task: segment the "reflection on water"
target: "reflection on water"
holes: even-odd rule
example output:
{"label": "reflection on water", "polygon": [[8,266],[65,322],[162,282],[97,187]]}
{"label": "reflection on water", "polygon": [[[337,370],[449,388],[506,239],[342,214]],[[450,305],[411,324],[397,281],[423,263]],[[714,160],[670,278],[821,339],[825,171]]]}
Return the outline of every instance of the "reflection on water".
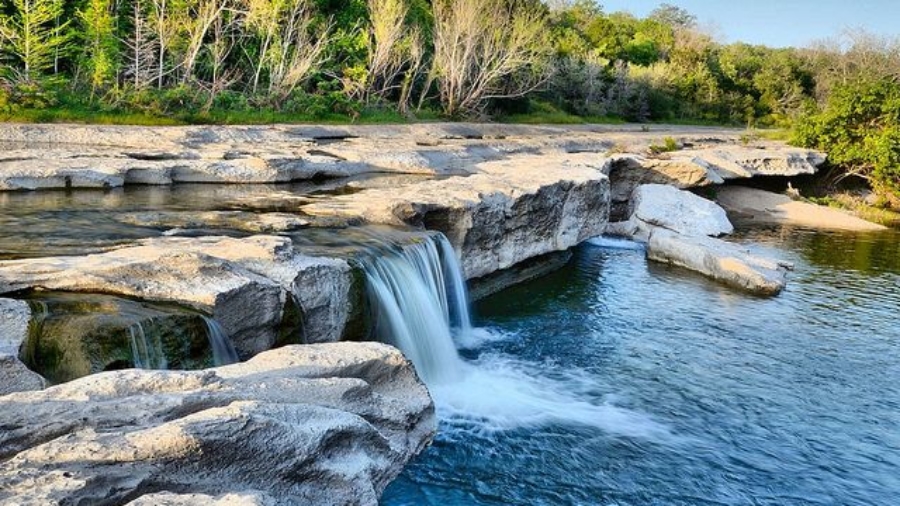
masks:
{"label": "reflection on water", "polygon": [[[234,213],[284,213],[302,215],[302,206],[332,195],[358,191],[366,187],[390,184],[395,175],[370,174],[361,176],[316,182],[265,185],[181,184],[170,186],[131,186],[106,190],[89,190],[0,192],[0,260],[41,256],[85,254],[104,250],[140,239],[159,236],[182,220],[188,225],[179,228],[201,229],[198,219],[210,221],[204,233],[234,235]],[[155,221],[140,213],[165,212]],[[219,220],[208,220],[218,211],[229,213]],[[242,233],[251,233],[259,231],[251,227]],[[248,221],[244,215],[238,215],[244,221]]]}
{"label": "reflection on water", "polygon": [[595,405],[610,403],[666,429],[673,437],[644,437],[595,425],[542,422],[501,431],[483,430],[478,420],[443,419],[437,441],[385,492],[384,505],[528,504],[643,505],[892,505],[900,495],[900,332],[897,321],[900,304],[900,235],[893,232],[877,235],[822,234],[796,230],[755,230],[739,238],[796,263],[787,288],[777,299],[748,297],[674,268],[649,265],[641,251],[584,245],[568,267],[545,278],[507,290],[478,304],[476,323],[503,338],[474,341],[462,355],[475,363],[513,362],[571,388],[564,397]]}

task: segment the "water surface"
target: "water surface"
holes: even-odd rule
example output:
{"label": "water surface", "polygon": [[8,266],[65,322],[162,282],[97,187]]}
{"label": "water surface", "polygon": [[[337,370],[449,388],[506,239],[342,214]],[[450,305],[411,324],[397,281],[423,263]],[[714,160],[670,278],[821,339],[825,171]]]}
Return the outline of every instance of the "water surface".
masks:
{"label": "water surface", "polygon": [[442,422],[437,440],[384,494],[385,505],[599,504],[610,505],[892,505],[900,500],[900,305],[900,234],[851,235],[814,233],[793,229],[746,231],[737,239],[796,263],[786,292],[771,300],[737,293],[680,270],[647,263],[641,250],[583,245],[569,266],[545,278],[507,290],[477,305],[479,332],[460,343],[475,380],[433,388]]}

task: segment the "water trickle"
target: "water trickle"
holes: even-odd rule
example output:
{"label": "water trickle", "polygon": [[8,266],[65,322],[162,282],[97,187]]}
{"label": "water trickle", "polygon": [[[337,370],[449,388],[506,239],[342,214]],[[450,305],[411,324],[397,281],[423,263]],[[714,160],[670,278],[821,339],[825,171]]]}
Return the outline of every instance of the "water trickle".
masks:
{"label": "water trickle", "polygon": [[141,369],[164,370],[168,369],[168,362],[162,348],[162,341],[158,338],[148,338],[141,322],[136,322],[128,328],[133,359],[134,366]]}
{"label": "water trickle", "polygon": [[452,328],[461,333],[470,330],[471,324],[463,275],[453,249],[443,234],[426,235],[421,241],[385,250],[379,255],[364,262],[363,267],[368,283],[369,297],[376,314],[376,333],[379,338],[400,348],[414,364],[425,381],[432,384],[459,379],[462,374],[463,363],[454,345]]}
{"label": "water trickle", "polygon": [[215,319],[204,316],[202,316],[207,328],[207,333],[212,351],[215,366],[219,366],[233,364],[238,362],[239,358],[231,340],[225,331]]}

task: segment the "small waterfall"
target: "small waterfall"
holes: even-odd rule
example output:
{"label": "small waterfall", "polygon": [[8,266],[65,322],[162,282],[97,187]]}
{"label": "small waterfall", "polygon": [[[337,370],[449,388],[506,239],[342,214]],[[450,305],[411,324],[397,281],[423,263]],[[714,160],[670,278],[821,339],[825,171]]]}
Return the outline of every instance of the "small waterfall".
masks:
{"label": "small waterfall", "polygon": [[213,354],[214,365],[219,366],[237,363],[239,359],[238,355],[228,335],[217,321],[203,315],[203,319],[206,324],[208,337]]}
{"label": "small waterfall", "polygon": [[362,263],[368,282],[369,299],[376,314],[376,332],[379,338],[400,348],[413,363],[424,380],[429,383],[439,383],[457,380],[461,376],[463,364],[455,346],[451,329],[455,327],[456,332],[469,332],[471,325],[464,278],[452,246],[441,233],[426,236],[421,242],[388,249]]}
{"label": "small waterfall", "polygon": [[152,339],[148,338],[141,322],[136,322],[128,328],[133,359],[134,367],[141,369],[164,370],[168,369],[168,362],[162,348],[162,344],[160,338]]}

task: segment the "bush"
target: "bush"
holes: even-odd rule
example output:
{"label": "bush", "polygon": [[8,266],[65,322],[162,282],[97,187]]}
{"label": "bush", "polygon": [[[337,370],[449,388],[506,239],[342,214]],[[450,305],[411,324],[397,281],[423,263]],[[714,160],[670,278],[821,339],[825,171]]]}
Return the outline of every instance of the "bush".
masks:
{"label": "bush", "polygon": [[821,110],[811,109],[799,119],[794,130],[793,142],[803,146],[828,151],[830,163],[842,170],[842,177],[856,176],[867,180],[877,192],[900,195],[900,83],[893,78],[886,77],[878,79],[863,79],[836,87]]}

